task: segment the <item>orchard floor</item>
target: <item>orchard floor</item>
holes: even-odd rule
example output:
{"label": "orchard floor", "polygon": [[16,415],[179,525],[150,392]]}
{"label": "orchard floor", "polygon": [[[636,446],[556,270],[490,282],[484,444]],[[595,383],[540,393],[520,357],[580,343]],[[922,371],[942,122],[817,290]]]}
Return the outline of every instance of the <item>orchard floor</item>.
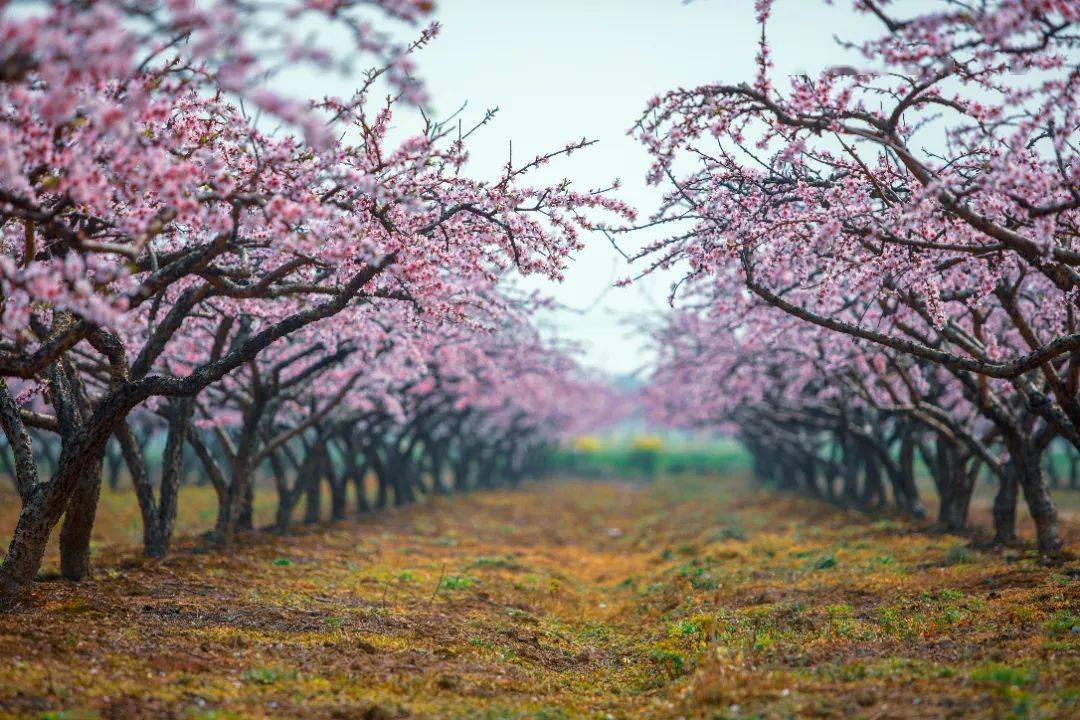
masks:
{"label": "orchard floor", "polygon": [[[556,482],[446,499],[281,538],[261,535],[226,553],[202,551],[197,538],[183,540],[173,556],[159,563],[134,554],[127,495],[105,497],[94,579],[76,586],[59,581],[39,582],[25,608],[0,617],[0,717],[61,718],[520,718],[1051,717],[1080,717],[1080,564],[1042,566],[1024,550],[984,553],[960,538],[921,532],[901,521],[877,519],[747,487],[737,478],[719,481],[662,481],[653,486],[598,482]],[[185,496],[185,525],[193,529],[212,517],[211,494],[197,489]],[[10,527],[12,502],[0,503],[0,527]],[[1078,528],[1069,522],[1071,547],[1080,543]]]}

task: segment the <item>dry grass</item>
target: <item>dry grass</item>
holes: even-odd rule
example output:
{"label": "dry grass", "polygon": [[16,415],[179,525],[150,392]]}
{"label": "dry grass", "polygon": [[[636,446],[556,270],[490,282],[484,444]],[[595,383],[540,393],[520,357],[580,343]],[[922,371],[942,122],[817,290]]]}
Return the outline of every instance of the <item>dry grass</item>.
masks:
{"label": "dry grass", "polygon": [[[562,482],[448,499],[284,538],[258,535],[228,553],[206,552],[190,537],[165,562],[142,560],[132,551],[139,535],[129,495],[106,495],[99,527],[96,578],[81,585],[41,582],[27,607],[0,620],[0,717],[65,718],[474,718],[478,719],[808,717],[1075,717],[1080,711],[1080,569],[1074,564],[1046,568],[1021,550],[983,554],[959,538],[924,533],[903,522],[871,518],[748,488],[738,479],[638,485]],[[183,525],[191,534],[212,524],[212,492],[195,489],[185,493]],[[10,527],[14,507],[0,505],[0,529]],[[1077,527],[1069,524],[1070,542],[1077,547]]]}

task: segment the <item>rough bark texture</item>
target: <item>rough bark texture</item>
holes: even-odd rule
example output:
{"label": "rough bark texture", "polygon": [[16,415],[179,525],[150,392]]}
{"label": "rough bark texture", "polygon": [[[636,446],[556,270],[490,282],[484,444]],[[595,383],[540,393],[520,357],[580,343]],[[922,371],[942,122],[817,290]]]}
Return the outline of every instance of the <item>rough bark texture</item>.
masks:
{"label": "rough bark texture", "polygon": [[1045,483],[1040,464],[1039,451],[1029,442],[1022,442],[1011,448],[1017,471],[1017,476],[1031,516],[1036,526],[1036,534],[1037,546],[1040,553],[1047,556],[1058,556],[1062,553],[1063,545],[1060,535],[1059,520],[1056,506]]}
{"label": "rough bark texture", "polygon": [[998,479],[998,487],[993,504],[992,513],[994,532],[994,542],[1003,545],[1012,545],[1016,543],[1016,520],[1019,485],[1017,473],[1017,469],[1013,463],[1009,462],[1005,466]]}
{"label": "rough bark texture", "polygon": [[91,572],[90,553],[90,542],[100,494],[102,475],[102,457],[95,462],[89,463],[69,500],[59,538],[61,576],[71,581],[79,581],[89,576]]}

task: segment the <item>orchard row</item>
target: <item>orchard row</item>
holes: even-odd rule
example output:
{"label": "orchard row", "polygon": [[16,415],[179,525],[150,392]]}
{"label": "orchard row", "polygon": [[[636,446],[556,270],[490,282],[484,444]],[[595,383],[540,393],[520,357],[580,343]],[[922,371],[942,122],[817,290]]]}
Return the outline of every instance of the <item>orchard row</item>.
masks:
{"label": "orchard row", "polygon": [[683,263],[691,269],[674,292],[680,306],[653,336],[660,360],[651,390],[651,404],[660,416],[683,425],[725,426],[743,438],[763,479],[849,504],[874,507],[890,501],[906,512],[922,512],[913,469],[920,457],[933,479],[944,528],[964,530],[975,480],[990,479],[998,488],[993,510],[996,540],[1013,542],[1018,493],[1022,494],[1037,527],[1039,551],[1052,556],[1063,550],[1057,511],[1042,470],[1053,450],[1075,462],[1080,442],[1080,164],[1078,153],[1080,118],[1080,4],[1055,0],[998,0],[976,3],[943,2],[921,14],[905,15],[901,4],[858,0],[851,11],[878,28],[871,39],[845,42],[853,64],[774,81],[768,27],[772,14],[796,8],[757,0],[761,35],[757,76],[739,84],[717,84],[672,92],[654,100],[634,130],[655,158],[651,178],[666,187],[664,207],[650,224],[672,230],[644,252],[654,268]]}
{"label": "orchard row", "polygon": [[[339,515],[346,486],[374,473],[380,484],[376,504],[409,502],[420,493],[446,491],[451,466],[456,488],[519,478],[537,447],[603,411],[607,391],[585,376],[564,351],[541,338],[531,320],[541,301],[513,289],[511,273],[558,277],[595,217],[630,218],[629,208],[599,192],[530,184],[533,171],[590,143],[581,141],[479,180],[463,173],[469,129],[430,121],[405,138],[392,133],[403,107],[424,107],[424,86],[414,77],[411,55],[438,32],[433,24],[410,46],[395,46],[393,36],[421,20],[431,4],[400,0],[264,3],[100,0],[0,7],[0,314],[0,422],[22,511],[0,568],[0,602],[16,601],[35,580],[50,534],[59,523],[62,574],[75,581],[89,573],[89,546],[104,466],[122,463],[138,495],[148,555],[168,552],[182,478],[194,465],[216,487],[220,504],[214,538],[224,545],[250,524],[253,481],[260,472],[274,477],[279,492],[278,529],[286,529],[302,496],[311,517],[326,479]],[[356,94],[342,98],[293,97],[268,90],[280,69],[350,77],[372,64]],[[313,27],[326,46],[307,40]],[[146,453],[146,441],[165,447]]]}

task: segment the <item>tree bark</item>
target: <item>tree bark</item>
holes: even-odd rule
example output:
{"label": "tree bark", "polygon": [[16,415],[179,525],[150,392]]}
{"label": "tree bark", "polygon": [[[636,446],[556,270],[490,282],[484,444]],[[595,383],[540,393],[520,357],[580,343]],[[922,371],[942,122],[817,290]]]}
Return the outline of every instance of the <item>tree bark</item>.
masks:
{"label": "tree bark", "polygon": [[[66,509],[71,495],[81,480],[99,466],[105,443],[113,428],[111,421],[95,424],[92,431],[82,428],[76,430],[62,451],[57,473],[48,483],[34,485],[27,494],[7,553],[0,567],[0,607],[13,603],[33,581],[38,571],[52,530]],[[112,408],[102,409],[98,410],[108,415]]]}
{"label": "tree bark", "polygon": [[144,503],[140,494],[140,507],[143,511],[144,533],[144,554],[148,557],[162,558],[168,554],[173,536],[178,506],[178,498],[183,472],[184,447],[195,405],[192,398],[177,398],[170,401],[168,408],[169,425],[166,444],[162,459],[162,471],[157,502],[153,500],[152,488],[147,487],[145,494],[150,502]]}
{"label": "tree bark", "polygon": [[332,459],[328,453],[325,460],[326,470],[326,476],[329,482],[331,499],[331,521],[342,521],[347,515],[347,492],[348,478],[344,471],[340,473],[334,468]]}
{"label": "tree bark", "polygon": [[1005,440],[1010,452],[1010,460],[1014,462],[1017,470],[1017,477],[1036,528],[1037,547],[1042,556],[1059,557],[1064,549],[1060,534],[1058,513],[1041,471],[1040,452],[1031,442],[1020,438],[1012,437]]}
{"label": "tree bark", "polygon": [[961,532],[967,529],[970,501],[975,479],[966,470],[968,458],[954,442],[939,434],[936,441],[936,451],[930,464],[940,500],[938,524],[941,529],[950,532]]}
{"label": "tree bark", "polygon": [[1009,546],[1017,543],[1016,526],[1017,503],[1019,490],[1018,469],[1011,460],[1005,464],[998,478],[998,490],[995,496],[992,511],[994,534],[994,543]]}
{"label": "tree bark", "polygon": [[254,471],[249,477],[249,481],[245,485],[243,494],[239,501],[239,505],[237,517],[237,528],[242,531],[249,532],[254,531],[254,495],[256,487],[256,479]]}
{"label": "tree bark", "polygon": [[344,435],[345,451],[345,464],[346,482],[352,481],[355,494],[356,513],[361,514],[371,511],[367,497],[366,480],[368,465],[366,458],[362,463],[357,460],[358,449],[352,435],[352,430],[346,430]]}
{"label": "tree bark", "polygon": [[865,507],[879,509],[884,505],[885,491],[882,481],[881,469],[873,450],[869,447],[863,452],[864,482],[861,497],[861,502]]}
{"label": "tree bark", "polygon": [[90,543],[100,494],[103,457],[98,457],[96,461],[88,463],[85,468],[83,474],[69,500],[59,538],[61,576],[70,581],[79,581],[89,576],[91,572],[90,555]]}
{"label": "tree bark", "polygon": [[298,479],[304,483],[305,509],[303,522],[308,525],[315,524],[321,520],[321,499],[323,470],[325,466],[325,460],[322,450],[313,448],[311,453],[317,453],[317,457],[311,464],[310,475]]}
{"label": "tree bark", "polygon": [[901,442],[899,462],[899,476],[898,481],[912,513],[917,517],[921,518],[925,516],[926,512],[921,503],[915,477],[914,467],[915,453],[914,428],[912,422],[906,422],[901,432]]}
{"label": "tree bark", "polygon": [[470,461],[465,457],[460,457],[453,464],[454,486],[455,492],[460,493],[468,492],[470,485]]}

